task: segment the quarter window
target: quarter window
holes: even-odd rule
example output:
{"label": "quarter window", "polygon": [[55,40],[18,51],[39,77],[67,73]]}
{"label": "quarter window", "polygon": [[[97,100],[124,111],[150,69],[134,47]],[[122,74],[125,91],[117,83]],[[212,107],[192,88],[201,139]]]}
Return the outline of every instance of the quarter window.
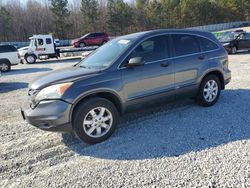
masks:
{"label": "quarter window", "polygon": [[217,49],[218,47],[215,43],[207,39],[202,37],[198,37],[198,39],[200,42],[202,51],[209,51]]}
{"label": "quarter window", "polygon": [[155,61],[167,58],[169,57],[168,48],[167,42],[168,36],[158,36],[156,37],[155,37],[148,39],[135,48],[135,50],[131,53],[130,58],[137,57],[142,57],[145,61],[146,62]]}
{"label": "quarter window", "polygon": [[195,36],[182,34],[176,34],[174,35],[173,36],[173,40],[175,48],[175,55],[178,56],[187,55],[200,52],[200,47],[198,41],[197,41]]}

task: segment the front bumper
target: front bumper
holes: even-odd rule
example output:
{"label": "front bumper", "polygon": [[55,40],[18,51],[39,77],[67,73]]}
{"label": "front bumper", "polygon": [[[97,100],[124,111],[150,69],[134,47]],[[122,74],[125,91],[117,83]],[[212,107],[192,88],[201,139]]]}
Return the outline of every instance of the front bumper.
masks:
{"label": "front bumper", "polygon": [[72,105],[66,102],[59,100],[50,100],[48,101],[44,101],[39,103],[36,108],[32,109],[29,102],[28,101],[23,104],[21,108],[21,112],[23,119],[27,121],[30,124],[43,130],[61,132],[68,132],[72,131],[72,125],[70,121],[70,110]]}
{"label": "front bumper", "polygon": [[224,73],[224,85],[230,84],[229,83],[231,80],[231,72],[232,71],[228,70]]}

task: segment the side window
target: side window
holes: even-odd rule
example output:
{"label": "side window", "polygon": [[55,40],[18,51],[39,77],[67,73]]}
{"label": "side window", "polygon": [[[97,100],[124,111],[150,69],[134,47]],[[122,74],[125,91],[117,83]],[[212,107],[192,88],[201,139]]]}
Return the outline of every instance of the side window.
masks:
{"label": "side window", "polygon": [[93,33],[91,34],[90,34],[86,37],[90,38],[94,38],[95,36],[95,34]]}
{"label": "side window", "polygon": [[0,53],[4,53],[5,51],[5,46],[0,46]]}
{"label": "side window", "polygon": [[51,44],[52,42],[53,41],[49,38],[46,38],[46,44]]}
{"label": "side window", "polygon": [[17,50],[14,46],[10,45],[4,45],[0,46],[0,53],[12,52],[16,52]]}
{"label": "side window", "polygon": [[249,40],[250,40],[250,33],[246,33],[245,36],[246,39]]}
{"label": "side window", "polygon": [[213,50],[218,49],[218,46],[213,42],[205,38],[201,37],[197,37],[200,42],[201,47],[202,51],[209,51]]}
{"label": "side window", "polygon": [[173,41],[175,48],[175,55],[178,56],[187,55],[200,52],[200,47],[198,41],[197,41],[195,36],[186,34],[174,34],[173,37]]}
{"label": "side window", "polygon": [[131,53],[130,58],[137,57],[144,57],[142,58],[146,61],[145,62],[155,61],[167,58],[169,57],[169,52],[167,43],[168,39],[168,36],[164,36],[159,36],[148,39],[135,48],[135,50]]}
{"label": "side window", "polygon": [[38,45],[41,46],[43,45],[43,39],[38,39]]}

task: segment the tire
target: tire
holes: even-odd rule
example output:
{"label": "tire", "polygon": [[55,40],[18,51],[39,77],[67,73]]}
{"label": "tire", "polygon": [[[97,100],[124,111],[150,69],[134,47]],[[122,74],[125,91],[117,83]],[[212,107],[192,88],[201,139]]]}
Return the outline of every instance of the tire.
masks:
{"label": "tire", "polygon": [[107,43],[107,41],[103,41],[101,45],[105,45],[103,44]]}
{"label": "tire", "polygon": [[[86,143],[90,144],[94,144],[99,143],[109,138],[114,132],[116,128],[119,118],[119,114],[116,108],[112,102],[103,98],[91,98],[84,102],[79,105],[76,109],[73,115],[73,129],[76,134],[80,139]],[[99,114],[103,111],[103,115]]]}
{"label": "tire", "polygon": [[79,44],[79,47],[82,48],[86,46],[85,43],[83,43],[83,42]]}
{"label": "tire", "polygon": [[7,72],[11,70],[11,66],[10,62],[6,61],[2,61],[1,63],[0,61],[0,70],[3,72]]}
{"label": "tire", "polygon": [[27,64],[34,64],[35,63],[37,58],[34,54],[29,54],[31,55],[26,55],[25,58],[26,63],[27,61]]}
{"label": "tire", "polygon": [[238,47],[235,46],[231,47],[231,51],[230,49],[231,53],[232,54],[236,54],[237,52],[237,48]]}
{"label": "tire", "polygon": [[[208,76],[204,78],[200,86],[198,94],[196,100],[197,103],[202,106],[207,107],[214,105],[218,100],[220,95],[221,89],[221,83],[219,79],[216,75],[208,75]],[[210,88],[209,86],[210,83]],[[206,92],[205,90],[206,88]]]}

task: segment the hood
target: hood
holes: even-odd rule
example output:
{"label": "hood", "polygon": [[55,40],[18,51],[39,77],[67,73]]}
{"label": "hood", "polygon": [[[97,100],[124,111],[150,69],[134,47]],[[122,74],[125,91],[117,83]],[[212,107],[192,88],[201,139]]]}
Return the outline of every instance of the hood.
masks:
{"label": "hood", "polygon": [[27,51],[29,48],[29,46],[24,47],[20,48],[19,47],[18,51]]}
{"label": "hood", "polygon": [[77,39],[73,39],[72,42],[75,43],[73,42],[77,42],[81,39],[79,38],[75,38]]}
{"label": "hood", "polygon": [[81,68],[77,66],[75,67],[71,67],[58,70],[52,72],[48,74],[43,75],[34,80],[29,86],[30,89],[39,90],[40,90],[50,85],[54,85],[52,84],[67,82],[76,80],[80,78],[86,78],[90,76],[90,75],[94,75],[101,71],[100,70],[92,69]]}

